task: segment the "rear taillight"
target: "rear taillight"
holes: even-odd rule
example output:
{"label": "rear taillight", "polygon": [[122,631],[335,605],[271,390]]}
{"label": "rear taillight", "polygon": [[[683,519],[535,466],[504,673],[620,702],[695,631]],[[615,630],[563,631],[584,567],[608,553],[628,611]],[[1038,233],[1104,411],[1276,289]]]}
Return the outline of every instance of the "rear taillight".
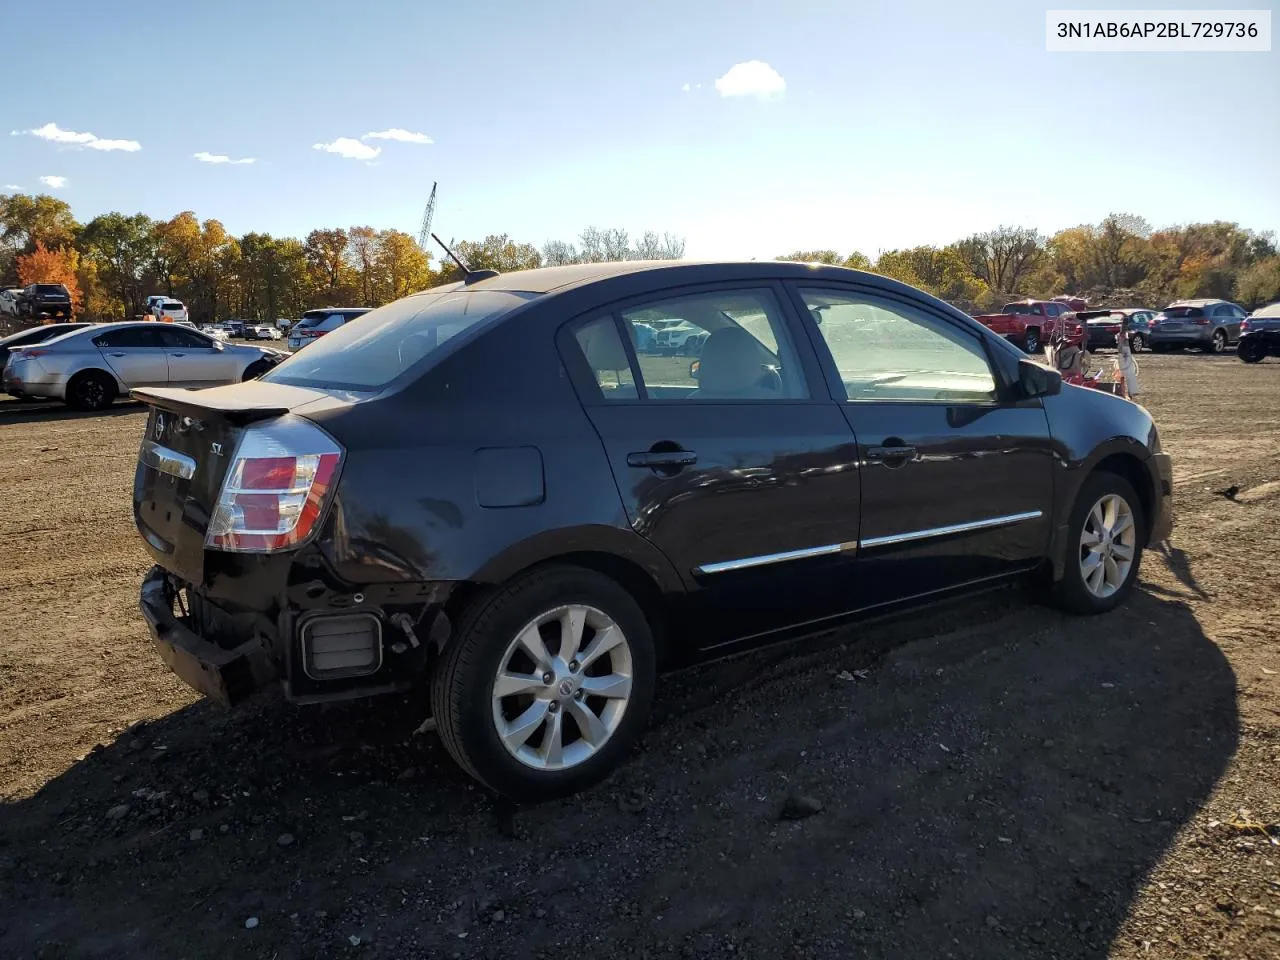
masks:
{"label": "rear taillight", "polygon": [[32,359],[47,355],[52,351],[47,350],[30,348],[16,348],[11,352],[15,355],[15,359]]}
{"label": "rear taillight", "polygon": [[1250,329],[1250,323],[1248,319],[1241,320],[1241,332],[1244,332]]}
{"label": "rear taillight", "polygon": [[1210,321],[1208,317],[1204,316],[1198,316],[1193,319],[1193,322],[1197,325],[1209,325]]}
{"label": "rear taillight", "polygon": [[343,449],[325,432],[310,422],[288,415],[281,419],[248,427],[238,445],[223,483],[206,537],[205,547],[229,551],[267,553],[295,547],[313,533],[335,483]]}

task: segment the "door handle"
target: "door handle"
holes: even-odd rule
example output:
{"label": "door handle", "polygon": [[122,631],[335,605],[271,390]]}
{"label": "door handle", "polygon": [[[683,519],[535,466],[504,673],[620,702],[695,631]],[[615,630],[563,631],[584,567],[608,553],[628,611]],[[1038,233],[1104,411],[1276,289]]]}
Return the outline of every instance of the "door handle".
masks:
{"label": "door handle", "polygon": [[121,358],[126,356],[126,354],[122,352],[115,352],[108,355],[113,356],[111,357]]}
{"label": "door handle", "polygon": [[884,445],[869,448],[866,453],[867,459],[882,462],[891,467],[901,466],[917,457],[918,451],[915,446],[907,445],[894,439]]}
{"label": "door handle", "polygon": [[175,357],[183,357],[186,355],[183,353],[174,352],[169,355]]}
{"label": "door handle", "polygon": [[626,461],[629,466],[640,468],[660,468],[681,467],[694,464],[697,460],[696,452],[683,450],[655,451],[633,452],[627,455]]}

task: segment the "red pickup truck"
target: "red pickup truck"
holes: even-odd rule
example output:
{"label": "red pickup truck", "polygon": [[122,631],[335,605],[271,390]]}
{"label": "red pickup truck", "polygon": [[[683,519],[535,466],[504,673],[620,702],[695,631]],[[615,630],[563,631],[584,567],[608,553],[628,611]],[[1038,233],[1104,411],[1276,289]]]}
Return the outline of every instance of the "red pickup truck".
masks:
{"label": "red pickup truck", "polygon": [[1037,353],[1058,328],[1061,316],[1071,312],[1068,305],[1060,302],[1029,299],[1006,304],[998,314],[976,315],[974,319],[1017,345],[1030,354]]}

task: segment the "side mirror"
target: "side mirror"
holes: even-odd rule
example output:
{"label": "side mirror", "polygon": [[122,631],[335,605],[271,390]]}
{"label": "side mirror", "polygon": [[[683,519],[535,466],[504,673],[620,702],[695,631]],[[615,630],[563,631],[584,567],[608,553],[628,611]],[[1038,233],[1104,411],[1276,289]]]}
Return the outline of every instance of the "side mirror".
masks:
{"label": "side mirror", "polygon": [[1018,391],[1021,398],[1028,399],[1059,395],[1062,387],[1062,377],[1059,372],[1048,368],[1030,359],[1020,359],[1018,370]]}

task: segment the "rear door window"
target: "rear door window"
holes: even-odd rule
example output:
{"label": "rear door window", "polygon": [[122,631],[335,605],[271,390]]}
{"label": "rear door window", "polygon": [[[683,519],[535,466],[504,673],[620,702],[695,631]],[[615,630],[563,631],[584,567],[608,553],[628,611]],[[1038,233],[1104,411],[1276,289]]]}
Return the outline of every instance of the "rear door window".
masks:
{"label": "rear door window", "polygon": [[94,339],[94,343],[101,348],[160,348],[164,346],[161,339],[159,327],[141,326],[108,331]]}

